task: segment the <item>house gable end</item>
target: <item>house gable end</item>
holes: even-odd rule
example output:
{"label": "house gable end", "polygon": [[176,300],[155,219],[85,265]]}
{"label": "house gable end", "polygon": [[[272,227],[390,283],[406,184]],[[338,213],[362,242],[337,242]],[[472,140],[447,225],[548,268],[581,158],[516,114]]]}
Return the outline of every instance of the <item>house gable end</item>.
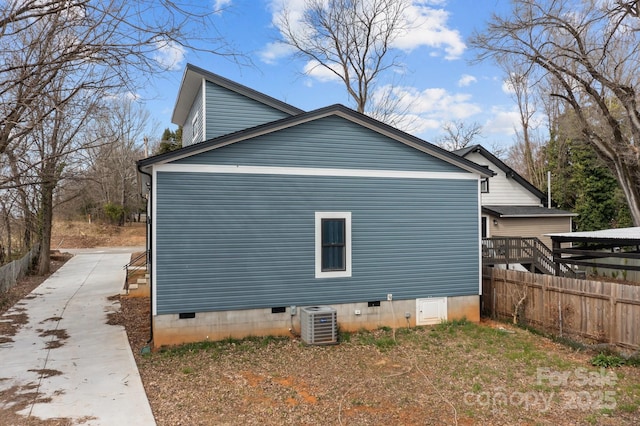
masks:
{"label": "house gable end", "polygon": [[185,71],[172,118],[172,122],[183,127],[185,135],[184,144],[186,146],[255,126],[298,114],[304,111],[232,81],[189,64]]}
{"label": "house gable end", "polygon": [[469,147],[453,152],[479,165],[498,171],[489,184],[489,193],[482,193],[482,205],[508,205],[541,206],[546,194],[543,193],[511,168],[480,145]]}
{"label": "house gable end", "polygon": [[[243,130],[179,150],[140,160],[137,165],[142,169],[148,171],[150,166],[182,161],[186,164],[195,164],[198,160],[185,160],[189,157],[198,156],[209,151],[216,150],[241,142],[240,146],[245,145],[252,140],[267,135],[277,135],[275,139],[284,134],[286,129],[293,129],[332,116],[345,126],[349,126],[352,132],[370,135],[373,139],[379,138],[393,144],[404,146],[403,150],[411,153],[410,157],[417,161],[414,157],[432,157],[453,167],[449,170],[469,172],[485,177],[489,177],[495,175],[492,171],[479,165],[385,124],[340,105],[333,105],[328,107]],[[321,133],[333,132],[330,124],[312,125]],[[352,144],[349,136],[343,137],[339,147],[340,151]],[[362,143],[356,151],[370,151],[372,147]],[[402,164],[397,170],[410,170],[406,164]],[[271,145],[267,144],[260,149],[276,149]],[[303,132],[298,135],[298,139],[304,140],[305,136]],[[337,163],[333,163],[331,167],[335,167]],[[325,152],[332,152],[325,148]],[[259,140],[265,140],[270,138],[263,138]],[[358,142],[362,142],[361,136]],[[353,146],[350,153],[353,154]],[[352,158],[347,155],[347,159]]]}
{"label": "house gable end", "polygon": [[252,166],[350,169],[371,170],[406,170],[449,173],[466,172],[460,167],[430,155],[423,155],[411,147],[338,116],[328,116],[323,118],[256,137],[174,161],[173,164],[241,165]]}

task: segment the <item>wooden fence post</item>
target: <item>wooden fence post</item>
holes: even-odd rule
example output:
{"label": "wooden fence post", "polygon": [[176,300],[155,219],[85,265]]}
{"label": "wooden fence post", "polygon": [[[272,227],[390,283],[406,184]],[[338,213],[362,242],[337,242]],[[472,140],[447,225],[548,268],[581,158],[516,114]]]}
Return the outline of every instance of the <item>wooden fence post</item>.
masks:
{"label": "wooden fence post", "polygon": [[542,281],[541,298],[539,305],[539,322],[541,325],[542,329],[545,329],[547,324],[546,323],[545,307],[546,307],[548,303],[547,281],[548,283],[547,275],[543,275],[541,281]]}
{"label": "wooden fence post", "polygon": [[617,304],[618,288],[618,284],[610,283],[610,301],[609,324],[609,340],[610,344],[617,344]]}

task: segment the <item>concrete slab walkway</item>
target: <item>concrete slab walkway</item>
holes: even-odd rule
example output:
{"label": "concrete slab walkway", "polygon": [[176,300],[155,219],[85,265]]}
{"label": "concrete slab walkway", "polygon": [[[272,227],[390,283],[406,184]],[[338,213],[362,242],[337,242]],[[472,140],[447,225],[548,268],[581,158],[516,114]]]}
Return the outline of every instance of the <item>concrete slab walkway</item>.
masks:
{"label": "concrete slab walkway", "polygon": [[109,296],[118,295],[124,280],[123,266],[129,261],[132,249],[78,251],[72,259],[2,317],[0,321],[12,321],[16,334],[0,338],[0,364],[0,407],[5,411],[14,408],[23,418],[56,419],[68,419],[70,424],[96,425],[156,425],[123,327],[106,324],[108,313],[120,308],[117,300],[108,300]]}

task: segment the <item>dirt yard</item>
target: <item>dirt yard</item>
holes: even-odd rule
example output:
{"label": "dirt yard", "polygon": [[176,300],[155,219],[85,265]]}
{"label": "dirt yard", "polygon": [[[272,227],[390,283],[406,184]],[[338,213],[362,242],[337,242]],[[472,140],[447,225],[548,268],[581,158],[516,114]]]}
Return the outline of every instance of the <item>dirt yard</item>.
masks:
{"label": "dirt yard", "polygon": [[306,346],[297,338],[255,338],[186,345],[141,355],[148,338],[149,302],[147,298],[121,299],[122,308],[114,322],[124,324],[158,425],[262,425],[266,424],[405,425],[531,425],[542,424],[565,425],[636,425],[640,423],[640,368],[627,366],[604,370],[591,365],[592,353],[577,351],[524,330],[500,323],[484,322],[480,325],[463,322],[443,324],[431,327],[342,334],[341,344],[334,346]]}
{"label": "dirt yard", "polygon": [[129,223],[121,227],[113,225],[102,224],[74,221],[55,221],[52,231],[52,249],[77,248],[110,247],[123,247],[144,246],[146,239],[146,227],[144,223]]}

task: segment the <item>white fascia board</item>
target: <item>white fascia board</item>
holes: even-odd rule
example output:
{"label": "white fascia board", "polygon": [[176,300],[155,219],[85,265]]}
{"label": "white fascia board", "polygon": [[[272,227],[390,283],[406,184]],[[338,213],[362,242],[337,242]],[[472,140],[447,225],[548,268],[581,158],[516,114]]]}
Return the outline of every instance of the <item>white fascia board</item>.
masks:
{"label": "white fascia board", "polygon": [[499,215],[500,218],[560,218],[573,217],[578,216],[578,214],[572,213],[569,213],[565,214],[552,214],[544,215],[546,214],[524,215]]}
{"label": "white fascia board", "polygon": [[212,173],[229,174],[253,174],[276,175],[319,176],[354,177],[394,178],[415,179],[424,179],[479,180],[477,175],[471,173],[459,172],[434,172],[410,171],[355,169],[311,168],[285,167],[259,166],[224,165],[180,164],[164,164],[154,167],[154,172]]}

